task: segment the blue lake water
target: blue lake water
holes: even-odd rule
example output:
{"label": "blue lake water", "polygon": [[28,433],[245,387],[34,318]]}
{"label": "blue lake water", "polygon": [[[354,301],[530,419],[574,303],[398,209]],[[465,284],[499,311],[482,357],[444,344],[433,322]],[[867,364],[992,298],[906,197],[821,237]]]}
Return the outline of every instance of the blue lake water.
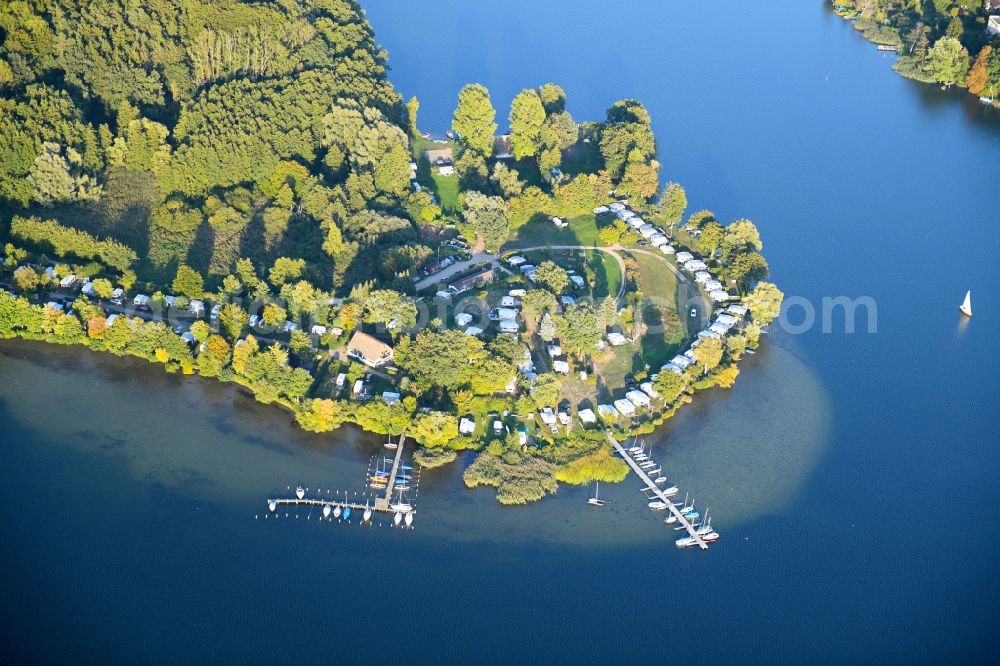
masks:
{"label": "blue lake water", "polygon": [[[561,488],[557,496],[531,507],[500,509],[487,490],[465,491],[457,465],[427,473],[421,481],[417,530],[317,523],[314,516],[262,521],[263,497],[298,482],[338,489],[355,488],[380,441],[349,429],[327,438],[303,434],[278,410],[255,404],[233,388],[78,349],[0,342],[0,435],[4,450],[0,505],[5,544],[0,556],[5,654],[31,662],[66,661],[79,654],[106,661],[377,661],[390,650],[415,662],[635,662],[643,659],[701,661],[993,661],[996,653],[998,509],[997,337],[1000,229],[1000,113],[982,108],[974,98],[908,82],[820,0],[766,3],[435,1],[368,0],[363,3],[394,68],[390,77],[403,94],[420,97],[422,129],[444,132],[460,85],[477,80],[490,88],[502,120],[516,91],[552,80],[564,86],[575,119],[599,118],[616,98],[639,97],[652,113],[666,177],[686,185],[692,209],[711,208],[723,220],[747,216],[761,228],[774,279],[787,294],[820,309],[822,297],[871,297],[877,305],[877,332],[846,334],[840,315],[799,335],[777,328],[731,390],[702,395],[659,434],[655,454],[676,480],[712,508],[724,540],[707,552],[676,551],[670,533],[643,506],[635,478],[601,491],[614,501],[605,511],[586,511],[587,489]],[[957,307],[966,289],[972,288],[976,318],[961,323]],[[788,322],[801,323],[804,308],[795,307]]]}

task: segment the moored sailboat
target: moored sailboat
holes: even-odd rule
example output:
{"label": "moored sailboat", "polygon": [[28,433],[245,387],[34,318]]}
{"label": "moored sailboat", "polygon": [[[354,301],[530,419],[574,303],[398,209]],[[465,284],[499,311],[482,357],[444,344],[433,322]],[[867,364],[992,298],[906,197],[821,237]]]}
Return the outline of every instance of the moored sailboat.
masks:
{"label": "moored sailboat", "polygon": [[605,502],[599,498],[599,482],[597,482],[595,488],[595,496],[589,499],[588,500],[588,504],[592,506],[604,506]]}

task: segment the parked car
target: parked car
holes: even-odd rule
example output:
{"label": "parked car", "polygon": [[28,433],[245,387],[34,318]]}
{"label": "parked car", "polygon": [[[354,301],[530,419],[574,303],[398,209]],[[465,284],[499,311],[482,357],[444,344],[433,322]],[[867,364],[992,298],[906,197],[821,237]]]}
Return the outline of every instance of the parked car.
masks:
{"label": "parked car", "polygon": [[698,316],[697,313],[697,309],[695,308],[691,308],[690,313],[690,317],[695,318]]}

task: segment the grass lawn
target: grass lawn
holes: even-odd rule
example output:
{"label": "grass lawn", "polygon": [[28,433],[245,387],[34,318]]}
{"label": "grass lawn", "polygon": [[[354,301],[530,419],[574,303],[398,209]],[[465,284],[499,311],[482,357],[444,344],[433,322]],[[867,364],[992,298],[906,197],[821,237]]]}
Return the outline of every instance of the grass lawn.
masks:
{"label": "grass lawn", "polygon": [[586,252],[588,263],[598,278],[591,292],[591,296],[596,300],[609,295],[616,295],[623,277],[618,263],[613,256],[605,252],[589,250]]}
{"label": "grass lawn", "polygon": [[597,230],[596,217],[590,213],[569,219],[569,227],[561,229],[556,227],[550,220],[530,222],[514,230],[511,238],[504,246],[505,250],[542,245],[597,245]]}

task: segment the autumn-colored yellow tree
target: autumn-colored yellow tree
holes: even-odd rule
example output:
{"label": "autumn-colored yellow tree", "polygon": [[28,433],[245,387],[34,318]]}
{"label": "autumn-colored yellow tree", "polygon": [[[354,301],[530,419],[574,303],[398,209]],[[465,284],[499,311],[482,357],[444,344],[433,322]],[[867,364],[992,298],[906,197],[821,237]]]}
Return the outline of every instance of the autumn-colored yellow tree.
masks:
{"label": "autumn-colored yellow tree", "polygon": [[992,46],[986,45],[982,49],[968,75],[966,80],[969,91],[974,94],[979,95],[985,91],[989,82],[988,62],[993,50]]}

